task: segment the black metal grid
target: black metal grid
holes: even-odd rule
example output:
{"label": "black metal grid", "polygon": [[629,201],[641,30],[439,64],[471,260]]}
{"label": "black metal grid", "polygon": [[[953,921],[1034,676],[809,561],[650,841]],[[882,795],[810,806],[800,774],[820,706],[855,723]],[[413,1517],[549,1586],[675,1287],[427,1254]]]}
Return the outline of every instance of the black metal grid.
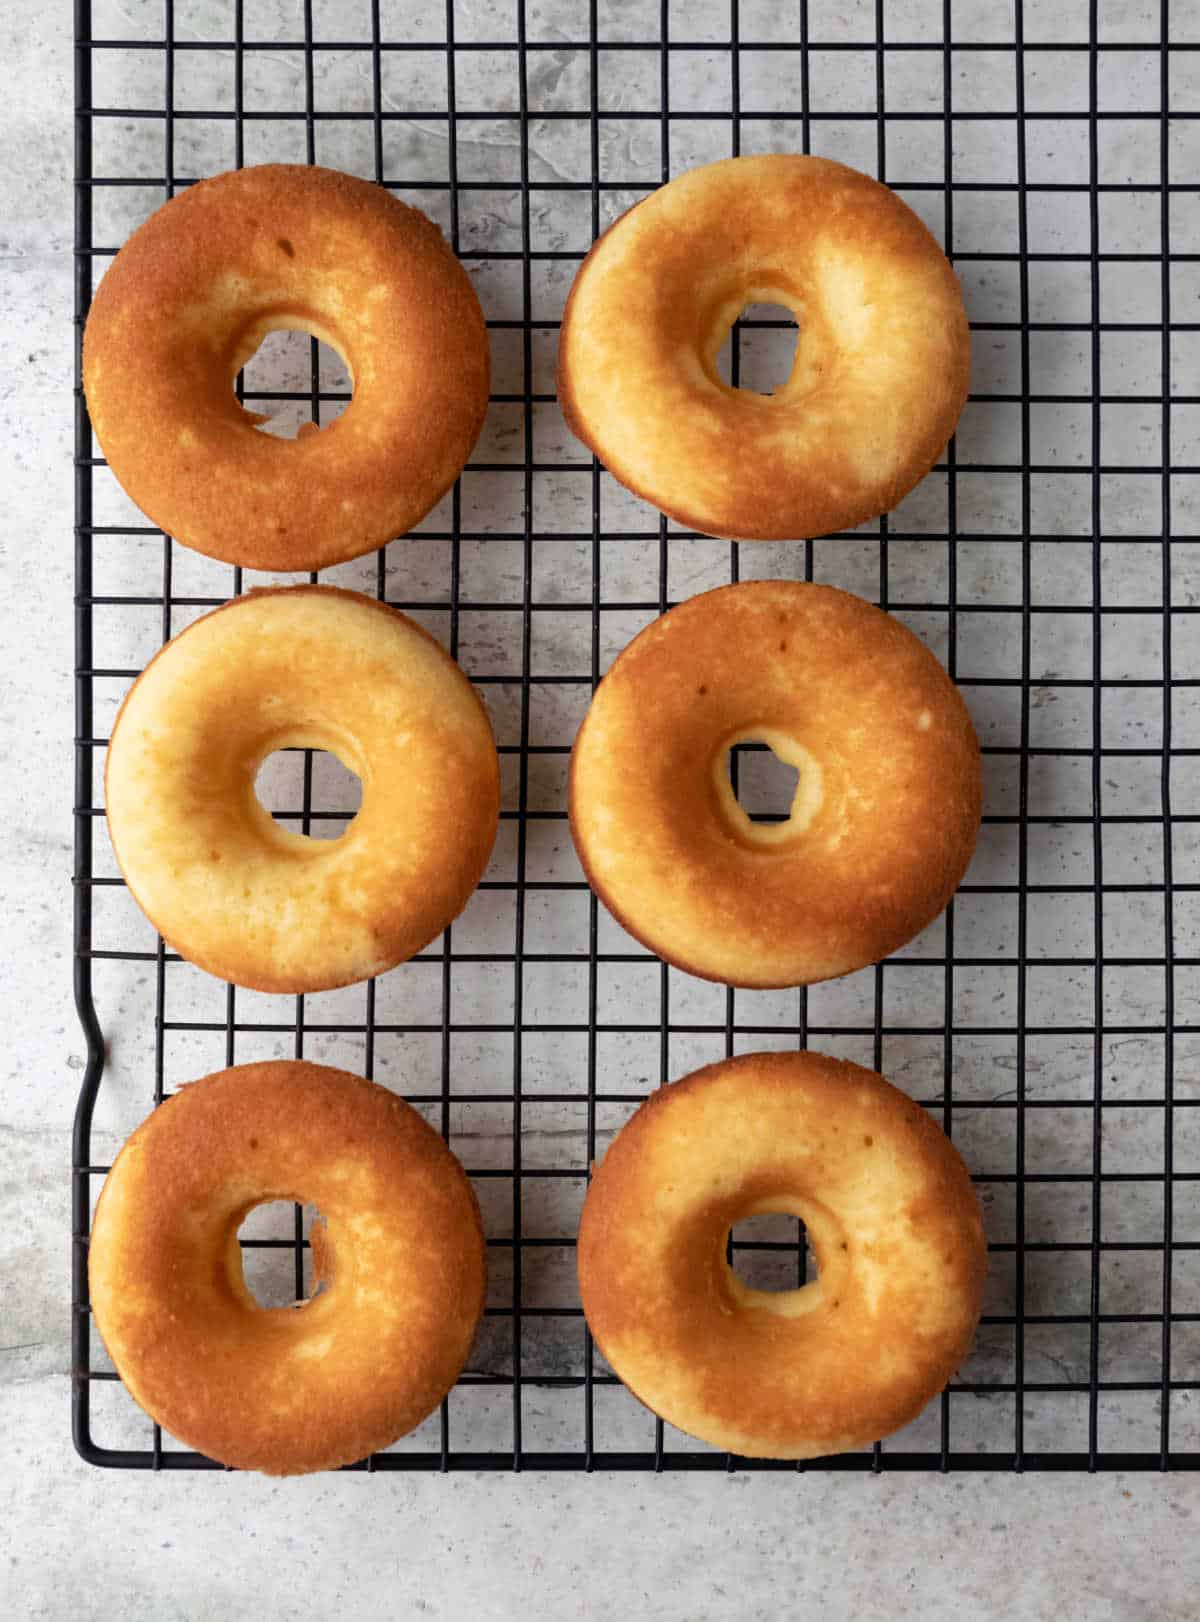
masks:
{"label": "black metal grid", "polygon": [[[438,1417],[361,1468],[777,1468],[703,1450],[636,1408],[589,1342],[572,1282],[573,1221],[593,1154],[650,1087],[721,1054],[763,1045],[815,1046],[873,1063],[917,1095],[965,1148],[988,1212],[993,1277],[977,1354],[919,1423],[882,1446],[808,1469],[1193,1468],[1200,1464],[1200,954],[1200,639],[1197,511],[1200,251],[1200,29],[1186,6],[1121,7],[1119,36],[1101,4],[705,4],[578,2],[574,35],[545,34],[526,4],[294,3],[291,25],[245,0],[202,6],[159,0],[108,15],[104,0],[76,0],[76,318],[82,329],[94,283],[133,218],[199,174],[280,154],[355,169],[437,214],[481,289],[496,351],[493,420],[464,478],[418,534],[356,567],[350,581],[432,622],[491,704],[507,775],[500,850],[472,911],[414,964],[340,999],[267,999],[206,985],[158,942],[109,944],[104,906],[121,887],[107,854],[100,797],[102,725],[143,659],[103,660],[117,615],[157,642],[252,581],[188,554],[129,511],[111,516],[81,392],[76,396],[76,996],[89,1047],[74,1144],[74,1437],[90,1463],[139,1469],[206,1466],[145,1422],[145,1440],[99,1435],[101,1398],[121,1391],[90,1328],[85,1265],[91,1206],[104,1172],[91,1147],[98,1096],[129,1103],[130,1125],[176,1081],[269,1051],[326,1057],[393,1083],[433,1119],[467,1163],[483,1201],[495,1281],[482,1344]],[[837,986],[765,997],[696,987],[615,931],[571,864],[561,789],[574,723],[614,649],[669,603],[743,572],[827,579],[875,597],[932,640],[963,687],[983,736],[989,789],[981,854],[946,919],[897,958]],[[853,536],[761,549],[682,536],[554,434],[553,347],[563,292],[590,239],[637,196],[698,160],[773,147],[840,155],[890,182],[939,229],[965,283],[975,331],[976,379],[957,443],[909,503]],[[306,403],[317,422],[348,396],[322,379],[315,342],[307,386],[242,389],[246,398]],[[339,817],[308,754],[284,810],[306,830]],[[103,1024],[135,1005],[147,1021],[101,1090]],[[290,1253],[302,1292],[305,1237],[298,1209],[286,1232],[249,1245]],[[98,94],[116,64],[150,87],[146,105]],[[804,1272],[804,1245],[778,1230],[752,1249]],[[267,100],[263,64],[291,67],[293,101]],[[732,377],[764,325],[733,337]],[[322,104],[331,62],[351,85]]]}

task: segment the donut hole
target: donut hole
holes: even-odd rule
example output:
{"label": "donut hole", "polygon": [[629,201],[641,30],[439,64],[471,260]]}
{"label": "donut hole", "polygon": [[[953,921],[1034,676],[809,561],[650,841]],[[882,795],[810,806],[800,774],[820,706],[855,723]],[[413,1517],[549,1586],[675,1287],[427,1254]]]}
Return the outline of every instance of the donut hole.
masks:
{"label": "donut hole", "polygon": [[792,375],[800,332],[793,312],[785,306],[776,304],[747,304],[731,326],[717,354],[716,369],[721,381],[730,387],[769,396],[783,388]]}
{"label": "donut hole", "polygon": [[255,424],[259,431],[275,438],[292,439],[312,431],[313,423],[324,429],[349,407],[354,386],[347,364],[338,351],[305,330],[279,328],[269,331],[242,368],[242,398],[247,409],[267,419]]}
{"label": "donut hole", "polygon": [[800,781],[800,769],[779,757],[765,740],[748,740],[736,745],[726,753],[726,770],[734,796],[753,824],[779,824],[787,821],[791,816]]}
{"label": "donut hole", "polygon": [[314,1223],[322,1220],[315,1207],[299,1205],[289,1200],[269,1200],[261,1203],[248,1212],[238,1231],[244,1282],[260,1308],[266,1310],[290,1309],[320,1293],[326,1287],[323,1282],[313,1287],[313,1262],[310,1237]]}
{"label": "donut hole", "polygon": [[771,1294],[793,1291],[813,1282],[817,1275],[815,1260],[807,1246],[805,1226],[797,1216],[784,1212],[770,1212],[752,1215],[735,1224],[730,1231],[727,1246],[727,1255],[733,1271],[746,1287]]}
{"label": "donut hole", "polygon": [[335,754],[321,749],[283,748],[267,756],[258,768],[253,789],[260,803],[276,822],[291,832],[320,840],[336,840],[344,835],[362,805],[362,784],[360,778]]}

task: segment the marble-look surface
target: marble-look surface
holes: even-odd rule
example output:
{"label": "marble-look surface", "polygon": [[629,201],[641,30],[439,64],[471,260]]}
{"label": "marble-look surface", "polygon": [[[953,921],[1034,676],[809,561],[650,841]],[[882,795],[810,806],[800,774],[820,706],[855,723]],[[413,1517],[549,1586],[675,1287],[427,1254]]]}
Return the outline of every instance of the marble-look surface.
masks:
{"label": "marble-look surface", "polygon": [[[0,116],[0,428],[7,449],[0,565],[6,607],[0,793],[13,844],[3,883],[9,949],[0,988],[5,1043],[0,1108],[0,1613],[18,1618],[388,1616],[765,1618],[828,1616],[1184,1619],[1197,1614],[1196,1490],[1188,1478],[970,1475],[936,1477],[325,1477],[289,1483],[208,1474],[128,1475],[87,1469],[72,1453],[68,1431],[69,1130],[83,1051],[70,1002],[71,606],[71,89],[68,20],[31,0],[11,0],[0,16],[5,79]],[[97,1156],[108,1157],[146,1108],[147,985],[138,970],[115,964],[101,992],[112,1059],[97,1117]],[[959,551],[959,600],[1013,601],[1019,566],[1014,479],[959,480],[959,524],[1013,537]],[[1035,527],[1061,539],[1033,550],[1035,601],[1070,601],[1090,587],[1086,516],[1061,480],[1034,488]],[[497,182],[463,209],[463,246],[513,245],[512,149],[499,122],[460,139],[464,174]],[[661,157],[646,131],[619,125],[619,112],[657,93],[653,62],[629,53],[607,80],[601,170],[632,183],[657,179]],[[932,538],[891,546],[892,603],[926,601],[945,564],[944,489],[935,477],[906,503],[906,528]],[[510,542],[464,544],[464,593],[519,601],[521,559]],[[587,62],[568,48],[547,53],[530,85],[534,111],[581,105]],[[818,576],[874,596],[879,584],[878,542],[866,537],[817,549]],[[955,1134],[977,1169],[1002,1169],[1012,1152],[1012,1121],[1004,1111],[955,1120]],[[1134,538],[1105,552],[1105,602],[1138,601],[1157,548]],[[1088,1056],[1052,1042],[1030,1056],[1030,1092],[1074,1097]],[[634,601],[657,593],[656,556],[626,547],[606,561],[605,598]],[[672,550],[670,593],[682,596],[724,578],[728,550],[701,542]],[[444,174],[444,132],[415,114],[391,133],[408,173]],[[179,121],[176,168],[184,174],[222,167],[230,125]],[[161,24],[158,0],[95,0],[96,32],[148,38]],[[1065,725],[1052,677],[1074,675],[1087,651],[1067,640],[1047,649],[1036,705],[1052,737]],[[97,238],[119,241],[162,195],[134,187],[98,203]],[[1010,627],[997,616],[960,653],[961,675],[1011,668]],[[1127,618],[1106,631],[1107,674],[1133,673],[1151,654],[1148,626]],[[297,94],[298,61],[283,50],[258,60],[246,90],[283,106]],[[534,133],[536,179],[568,174],[587,157],[548,119]],[[965,1099],[1012,1087],[1010,1058],[963,1053],[956,1078]],[[534,211],[539,246],[584,248],[591,221],[565,204]],[[1062,1110],[1029,1149],[1053,1164],[1087,1153],[1086,1123]],[[544,552],[537,590],[550,601],[576,589],[589,548]],[[530,0],[530,38],[580,37],[586,6]],[[177,105],[218,105],[223,53],[195,53]],[[933,1060],[917,1038],[896,1040],[886,1066],[918,1095],[929,1093]],[[972,459],[1007,460],[1005,414],[974,412],[963,428]],[[714,106],[712,65],[700,51],[670,84],[673,107]],[[155,647],[156,630],[125,622],[102,630],[108,662],[140,664]],[[512,528],[502,474],[463,492],[482,530]],[[441,90],[397,60],[384,87],[390,106],[438,106]],[[555,1152],[579,1160],[579,1112],[566,1104],[532,1122]],[[963,266],[973,311],[1008,318],[1002,272]],[[981,390],[1011,388],[1014,346],[1002,336],[976,350]],[[559,524],[587,531],[587,498],[567,479],[537,492]],[[463,661],[478,674],[505,655],[505,640],[486,619],[464,631]],[[403,562],[413,593],[437,602],[441,552],[411,542]],[[718,125],[677,124],[673,168],[718,155]],[[1105,487],[1113,533],[1143,534],[1136,479]],[[1109,38],[1149,38],[1157,6],[1103,4]],[[1088,361],[1081,334],[1038,352],[1064,393]],[[352,169],[369,163],[360,125],[334,125],[320,159]],[[1070,130],[1039,129],[1029,161],[1049,175],[1073,163]],[[1047,956],[1087,951],[1087,921],[1066,914],[1045,919]],[[659,6],[603,5],[614,39],[655,33]],[[300,7],[277,0],[252,10],[255,37],[295,38]],[[809,3],[832,38],[864,33],[871,6]],[[959,930],[978,930],[979,955],[1005,952],[1009,919],[960,908]],[[1007,226],[959,199],[956,245],[984,247]],[[1088,857],[1069,827],[1035,857],[1067,882]],[[551,673],[578,660],[570,628],[549,619],[535,655]],[[1148,359],[1136,346],[1111,345],[1109,386],[1137,393]],[[454,1121],[477,1157],[498,1152],[506,1127],[483,1112]],[[177,0],[180,38],[213,36],[229,8]],[[746,60],[743,107],[779,105],[770,59]],[[332,56],[317,91],[355,106],[358,60]],[[1128,1446],[1146,1446],[1156,1415],[1115,1404],[1105,1419]],[[672,28],[720,38],[726,6],[674,7]],[[511,6],[459,1],[459,37],[505,25]],[[1078,1378],[1079,1341],[1047,1336],[1026,1352]],[[1087,460],[1084,424],[1066,414],[1046,459]],[[203,560],[178,552],[177,589],[225,591]],[[514,283],[475,267],[490,315],[513,313]],[[743,37],[765,38],[787,9],[742,0]],[[160,125],[152,138],[130,127],[123,158],[161,172]],[[983,1337],[974,1376],[1004,1379],[1012,1342]],[[553,407],[536,421],[538,456],[572,455]],[[1108,1018],[1136,1020],[1155,992],[1130,976]],[[1127,1079],[1153,1069],[1150,1039],[1104,1059]],[[605,484],[606,524],[646,528],[644,512]],[[503,411],[488,423],[487,460],[522,454]],[[112,559],[105,590],[146,577],[136,545]],[[1066,810],[1078,786],[1065,776],[1033,782],[1047,810]],[[145,926],[117,900],[97,925],[127,943]],[[1133,1123],[1105,1152],[1152,1158],[1160,1149]],[[1066,208],[1033,222],[1046,246],[1071,247]],[[1113,461],[1139,461],[1144,422],[1117,426]],[[180,965],[175,1006],[199,1014],[208,989]],[[604,1061],[648,1087],[656,1078],[632,1045]],[[469,104],[504,111],[512,87],[481,76]],[[633,611],[603,626],[605,663],[642,621]],[[940,8],[905,2],[897,32],[940,26]],[[872,167],[861,124],[838,130],[839,155]],[[1114,808],[1140,809],[1146,785],[1114,770]],[[1101,155],[1119,173],[1143,161],[1133,132]],[[999,831],[981,852],[979,873],[1003,874],[1011,855]],[[461,927],[482,949],[504,921],[480,908]],[[1012,722],[977,688],[976,717],[994,739]],[[552,314],[571,272],[559,264],[534,293]],[[1178,602],[1200,593],[1193,547],[1180,553]],[[128,1409],[102,1414],[100,1440],[133,1440]],[[851,982],[830,996],[829,1024],[856,1023]],[[538,720],[557,741],[578,719],[566,699]],[[956,24],[970,38],[997,8],[955,4]],[[112,78],[95,98],[139,106],[137,82]],[[1061,311],[1078,290],[1035,279],[1034,296]],[[790,566],[785,549],[763,548],[747,566],[767,574]],[[572,859],[561,837],[537,854],[548,877]],[[1090,994],[1065,970],[1044,987],[1057,1000]],[[462,1089],[489,1063],[484,1048],[459,1056]],[[1180,1404],[1176,1445],[1198,1445],[1198,1419]],[[1059,1303],[1076,1282],[1049,1273],[1033,1284]],[[1110,1282],[1132,1304],[1147,1281],[1136,1269]],[[1061,1236],[1083,1211],[1031,1212]],[[670,1056],[676,1073],[710,1055],[681,1041]],[[1056,27],[1077,38],[1082,7],[1056,6]],[[337,26],[357,32],[369,8],[346,2]],[[355,1066],[354,1048],[332,1042],[312,1054]],[[988,129],[955,162],[987,164]],[[1197,1048],[1182,1045],[1180,1080],[1195,1083]],[[177,1076],[205,1057],[182,1046],[170,1059]],[[545,1354],[557,1371],[576,1353],[549,1338]],[[1135,1230],[1155,1212],[1132,1205],[1115,1213]],[[706,1019],[704,988],[672,988]],[[557,1418],[550,1402],[535,1418],[552,1446]],[[1058,94],[1075,62],[1043,66]],[[562,789],[552,774],[533,786],[550,806]],[[114,487],[97,496],[117,523],[123,499]],[[1006,1210],[993,1199],[988,1226],[1003,1238]],[[1101,87],[1110,100],[1138,92],[1117,78]],[[767,126],[762,141],[787,146],[790,130]],[[896,91],[916,101],[935,90],[913,82]],[[247,159],[288,154],[286,144],[247,151]],[[1000,983],[973,990],[979,1000],[1009,995]],[[550,934],[547,950],[572,949],[567,933]],[[1127,850],[1132,875],[1153,855]],[[919,622],[936,647],[942,628]]]}

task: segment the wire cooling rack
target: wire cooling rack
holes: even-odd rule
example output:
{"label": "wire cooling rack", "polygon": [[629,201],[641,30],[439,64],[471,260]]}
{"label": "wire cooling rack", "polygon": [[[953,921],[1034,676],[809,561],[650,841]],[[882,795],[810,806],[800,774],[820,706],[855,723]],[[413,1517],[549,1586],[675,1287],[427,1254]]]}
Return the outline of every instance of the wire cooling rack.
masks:
{"label": "wire cooling rack", "polygon": [[[107,1164],[129,1129],[175,1085],[231,1062],[300,1054],[366,1073],[411,1097],[471,1170],[489,1233],[491,1304],[470,1365],[439,1414],[363,1468],[743,1468],[654,1420],[617,1382],[588,1338],[575,1286],[573,1240],[590,1161],[653,1086],[735,1050],[809,1045],[880,1068],[925,1104],[956,1140],[976,1175],[992,1245],[990,1287],[976,1349],[944,1396],[904,1433],[830,1468],[1162,1468],[1200,1465],[1200,619],[1200,271],[1200,21],[1191,5],[808,0],[365,3],[76,0],[77,320],[113,251],[163,199],[201,175],[276,157],[326,163],[375,179],[436,217],[474,278],[490,322],[496,390],[482,441],[456,489],[412,536],[325,577],[385,596],[435,630],[477,684],[493,716],[506,777],[501,839],[481,891],[440,943],[376,983],[320,996],[270,998],[218,985],[163,948],[121,887],[100,805],[105,734],[123,692],[162,639],[262,577],[208,562],[146,525],[97,457],[81,393],[76,396],[76,993],[88,1044],[74,1145],[74,1436],[87,1461],[118,1467],[197,1468],[126,1396],[90,1324],[85,1267],[90,1213]],[[564,819],[567,754],[595,682],[616,652],[653,616],[694,591],[752,574],[823,579],[877,600],[927,639],[962,685],[985,747],[987,816],[976,860],[947,916],[885,965],[807,992],[731,993],[668,970],[616,927],[583,884]],[[741,548],[680,532],[621,490],[566,432],[552,390],[559,314],[578,261],[600,229],[654,186],[700,161],[769,149],[835,155],[892,183],[943,240],[963,281],[974,330],[974,388],[956,440],[934,472],[888,518],[841,538]],[[238,386],[261,410],[327,422],[349,395],[331,354],[304,338],[252,362]],[[348,779],[327,756],[277,757],[259,792],[295,828],[336,834],[354,808]],[[304,1213],[265,1206],[243,1233],[248,1274],[268,1301],[304,1292]],[[734,332],[729,376],[762,389],[793,339],[782,312],[756,311]],[[761,1282],[804,1278],[803,1235],[776,1219],[738,1232],[740,1266]],[[769,815],[780,792],[756,755],[742,762],[742,798]]]}

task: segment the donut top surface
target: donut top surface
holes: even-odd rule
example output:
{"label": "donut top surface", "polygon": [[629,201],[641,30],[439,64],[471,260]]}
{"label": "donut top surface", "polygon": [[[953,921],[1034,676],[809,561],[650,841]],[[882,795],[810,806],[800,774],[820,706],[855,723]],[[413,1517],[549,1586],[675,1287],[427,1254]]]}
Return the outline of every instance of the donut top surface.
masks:
{"label": "donut top surface", "polygon": [[[827,534],[887,511],[929,470],[952,432],[968,392],[969,334],[958,280],[928,228],[894,192],[864,174],[828,159],[782,154],[727,159],[687,171],[628,210],[593,246],[571,290],[561,332],[558,389],[568,424],[623,483],[686,527],[738,539],[785,539]],[[783,304],[795,314],[800,330],[791,377],[769,397],[730,386],[717,373],[717,351],[746,304]]]}
{"label": "donut top surface", "polygon": [[[89,1274],[93,1310],[105,1343],[134,1398],[174,1435],[224,1463],[280,1474],[337,1466],[388,1444],[434,1409],[463,1366],[484,1304],[485,1256],[479,1212],[468,1179],[442,1140],[405,1100],[357,1076],[302,1061],[271,1061],[232,1068],[182,1088],[143,1123],[125,1144],[101,1192],[90,1241]],[[245,1283],[237,1234],[244,1217],[257,1204],[284,1198],[314,1204],[323,1219],[311,1231],[314,1295],[296,1308],[261,1309]]]}
{"label": "donut top surface", "polygon": [[[94,296],[84,336],[83,377],[92,424],[112,469],[128,493],[156,524],[188,545],[222,560],[266,570],[317,569],[357,556],[412,528],[449,488],[474,444],[486,410],[490,364],[484,319],[470,280],[433,222],[377,185],[320,167],[270,164],[224,174],[186,188],[146,220],[118,253]],[[353,376],[353,399],[343,414],[325,428],[287,441],[256,430],[263,417],[241,407],[233,393],[234,378],[269,331],[301,329],[335,348]]]}
{"label": "donut top surface", "polygon": [[[420,625],[366,596],[329,587],[303,586],[250,592],[195,622],[158,652],[128,694],[113,729],[106,764],[106,808],[114,852],[135,898],[174,949],[220,978],[263,991],[312,991],[347,984],[382,972],[426,946],[464,906],[486,866],[497,828],[500,767],[486,711],[459,667]],[[259,803],[254,785],[260,763],[275,750],[298,747],[329,750],[362,779],[361,809],[339,839],[314,839],[285,828]]]}
{"label": "donut top surface", "polygon": [[[790,581],[748,581],[707,592],[682,603],[645,628],[623,652],[599,685],[573,750],[569,796],[572,833],[589,882],[621,923],[654,951],[691,973],[745,987],[787,986],[836,977],[878,960],[914,936],[943,909],[966,870],[979,826],[982,794],[979,746],[963,700],[938,661],[911,631],[870,603],[834,588]],[[800,772],[789,819],[779,824],[754,824],[733,795],[726,764],[731,746],[763,740]]]}
{"label": "donut top surface", "polygon": [[[602,1351],[633,1392],[669,1422],[718,1446],[756,1457],[807,1458],[863,1446],[909,1422],[951,1376],[970,1346],[980,1309],[987,1255],[979,1208],[965,1165],[949,1141],[920,1107],[874,1072],[812,1052],[749,1054],[713,1065],[653,1093],[610,1144],[589,1185],[578,1240],[579,1280],[588,1323]],[[784,1211],[801,1217],[819,1276],[799,1289],[771,1292],[749,1288],[728,1265],[725,1243],[733,1226],[751,1215]]]}

